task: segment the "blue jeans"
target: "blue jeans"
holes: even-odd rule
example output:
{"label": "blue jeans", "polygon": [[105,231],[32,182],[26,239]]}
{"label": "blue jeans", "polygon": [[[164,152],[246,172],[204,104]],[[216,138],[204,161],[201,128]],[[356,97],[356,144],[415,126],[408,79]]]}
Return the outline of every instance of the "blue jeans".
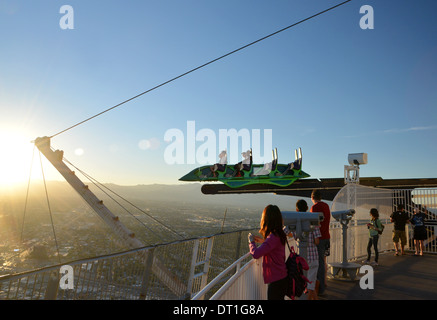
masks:
{"label": "blue jeans", "polygon": [[367,251],[368,254],[367,259],[368,260],[370,261],[371,253],[371,249],[372,245],[374,247],[375,255],[375,262],[378,262],[378,259],[379,255],[377,245],[379,237],[379,235],[375,235],[375,236],[370,237],[368,242]]}
{"label": "blue jeans", "polygon": [[325,289],[326,268],[325,259],[326,256],[329,256],[330,244],[330,239],[320,239],[319,243],[317,246],[319,259],[319,263],[317,275],[317,279],[319,282],[319,294],[320,294],[324,293]]}

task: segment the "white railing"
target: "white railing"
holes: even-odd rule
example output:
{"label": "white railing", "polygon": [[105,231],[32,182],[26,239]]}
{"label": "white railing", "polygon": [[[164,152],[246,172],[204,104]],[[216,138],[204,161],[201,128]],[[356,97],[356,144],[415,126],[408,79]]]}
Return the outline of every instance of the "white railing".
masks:
{"label": "white railing", "polygon": [[[263,281],[262,272],[262,259],[256,260],[252,259],[228,280],[225,285],[216,292],[211,298],[215,300],[262,300],[266,299],[266,286]],[[362,225],[360,226],[351,226],[348,230],[348,239],[351,239],[348,248],[348,257],[351,262],[367,255],[367,245],[369,236],[367,226]],[[327,260],[328,263],[338,262],[342,262],[342,229],[338,227],[336,223],[332,223],[330,228],[331,240],[331,253]],[[391,234],[390,225],[386,225],[386,228],[379,242],[379,251],[381,252],[394,249],[391,240]],[[198,299],[208,292],[209,287],[207,286],[193,298]],[[225,271],[224,273],[218,277],[225,276]],[[247,257],[247,253],[244,257]]]}
{"label": "white railing", "polygon": [[[193,297],[193,300],[202,300],[215,284],[223,279],[230,278],[209,300],[266,300],[266,284],[264,284],[262,274],[262,258],[257,259],[253,259],[250,253],[247,252],[221,273],[206,286]],[[289,242],[290,246],[294,246],[295,242],[294,239],[290,239]],[[289,254],[289,250],[286,247],[286,258]],[[241,268],[241,266],[246,260],[246,262]]]}
{"label": "white railing", "polygon": [[[90,299],[94,300],[117,299],[264,299],[266,295],[265,285],[262,280],[262,260],[254,261],[248,253],[247,234],[258,230],[242,230],[233,232],[138,249],[115,254],[76,261],[13,275],[0,276],[0,299],[28,300],[33,299]],[[355,260],[367,255],[368,231],[364,222],[368,221],[370,208],[377,207],[386,226],[379,242],[379,251],[392,250],[393,246],[391,238],[392,228],[387,219],[393,208],[393,204],[406,203],[408,210],[418,207],[424,210],[425,204],[429,210],[428,216],[435,219],[435,207],[436,189],[415,191],[408,190],[396,191],[364,187],[355,185],[339,192],[338,196],[331,206],[331,211],[338,211],[347,208],[356,208],[357,213],[349,224],[347,232],[348,242],[348,260]],[[331,237],[331,253],[327,263],[342,262],[342,231],[338,223],[333,222],[330,229]],[[425,242],[427,252],[437,253],[436,239],[437,225],[427,225],[429,237]],[[72,288],[60,288],[63,278],[60,269],[64,264],[72,268]],[[410,227],[408,249],[413,250]],[[170,271],[163,274],[162,270]]]}
{"label": "white railing", "polygon": [[[414,208],[419,208],[427,213],[428,219],[436,219],[437,215],[433,209],[437,207],[437,189],[393,190],[371,188],[353,184],[345,186],[337,195],[331,206],[331,211],[337,211],[355,208],[356,214],[348,226],[347,235],[348,242],[347,255],[349,261],[355,261],[367,256],[367,248],[369,233],[366,223],[370,220],[369,212],[371,208],[377,208],[380,214],[380,218],[385,227],[383,234],[379,237],[378,248],[379,252],[395,250],[392,240],[393,226],[389,219],[390,214],[394,211],[394,206],[403,203],[408,213],[412,214]],[[266,286],[262,280],[262,267],[259,260],[252,260],[230,279],[212,298],[225,300],[252,299],[266,299]],[[332,222],[330,227],[331,243],[330,255],[327,259],[328,264],[342,261],[343,242],[341,225],[336,222]],[[425,242],[425,253],[437,253],[437,224],[427,224],[428,238]],[[412,239],[412,229],[409,225],[407,235],[407,250],[414,250]],[[208,288],[206,287],[201,294],[205,294]],[[247,291],[245,287],[251,288]]]}
{"label": "white railing", "polygon": [[[369,231],[366,225],[352,225],[354,224],[348,226],[347,235],[347,256],[349,261],[357,260],[367,256],[367,248],[369,237]],[[342,260],[343,241],[342,236],[342,229],[336,223],[332,223],[330,230],[330,254],[327,258],[327,263],[341,262]],[[378,243],[378,251],[381,252],[391,250],[393,250],[392,235],[392,224],[387,220],[382,220],[382,222],[385,226],[385,229],[382,235],[380,235]]]}
{"label": "white railing", "polygon": [[232,277],[229,281],[224,284],[211,298],[211,300],[266,300],[267,287],[263,280],[262,273],[262,259],[253,260],[253,259],[236,273]]}
{"label": "white railing", "polygon": [[[244,273],[244,270],[248,268],[248,266],[255,263],[258,264],[258,260],[252,260],[250,253],[247,253],[241,257],[228,267],[209,283],[192,298],[192,300],[202,300],[205,298],[205,294],[209,292],[215,285],[230,274],[234,273],[234,275],[227,283],[231,283],[235,281],[234,277],[238,275],[239,276]],[[226,284],[222,287],[221,287],[211,299],[213,299],[216,295],[220,296],[222,290],[228,286]],[[241,265],[244,261],[250,259],[250,261],[245,264],[242,271],[241,269]]]}

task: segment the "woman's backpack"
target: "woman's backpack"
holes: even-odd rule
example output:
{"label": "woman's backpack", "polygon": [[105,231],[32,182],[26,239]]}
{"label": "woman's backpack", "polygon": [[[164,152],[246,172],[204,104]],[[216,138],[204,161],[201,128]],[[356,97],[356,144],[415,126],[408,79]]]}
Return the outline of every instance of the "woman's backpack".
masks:
{"label": "woman's backpack", "polygon": [[308,270],[309,267],[305,259],[297,254],[294,250],[294,246],[290,247],[287,241],[287,245],[290,251],[290,254],[286,261],[286,264],[288,276],[288,281],[286,295],[293,300],[297,297],[300,297],[304,292],[307,287],[307,283],[311,283],[304,275],[302,270]]}

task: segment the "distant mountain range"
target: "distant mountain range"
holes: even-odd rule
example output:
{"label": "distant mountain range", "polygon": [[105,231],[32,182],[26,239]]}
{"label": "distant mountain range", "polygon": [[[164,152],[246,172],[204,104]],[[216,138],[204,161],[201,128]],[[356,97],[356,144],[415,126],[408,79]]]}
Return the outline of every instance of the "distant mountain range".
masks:
{"label": "distant mountain range", "polygon": [[170,185],[157,184],[149,185],[121,186],[112,184],[107,186],[118,193],[128,195],[133,198],[148,200],[168,202],[189,203],[203,205],[217,204],[225,206],[245,207],[252,208],[256,207],[262,209],[269,204],[275,204],[280,207],[287,207],[287,211],[295,207],[296,198],[288,196],[279,196],[271,194],[240,194],[218,195],[204,195],[201,191],[202,184],[198,183],[188,183],[190,184]]}
{"label": "distant mountain range", "polygon": [[[109,183],[103,185],[107,188],[132,202],[139,201],[143,204],[149,201],[155,203],[159,202],[166,203],[173,206],[179,204],[189,204],[202,206],[215,205],[246,208],[259,208],[260,212],[267,204],[276,204],[283,210],[295,210],[296,197],[286,196],[279,196],[272,194],[243,194],[221,195],[206,195],[202,194],[201,189],[202,184],[198,183],[192,183],[173,185],[157,184],[145,185],[125,186]],[[47,188],[50,201],[54,203],[60,202],[81,200],[79,196],[67,182],[59,181],[47,181]],[[21,200],[24,202],[27,190],[27,185],[23,184],[9,188],[0,188],[0,202],[6,198],[13,198],[15,202]],[[35,181],[30,184],[29,197],[35,200],[42,201],[46,201],[45,191],[43,182],[39,181]],[[101,199],[108,198],[97,188],[90,183],[89,188]],[[109,192],[104,188],[102,189]]]}

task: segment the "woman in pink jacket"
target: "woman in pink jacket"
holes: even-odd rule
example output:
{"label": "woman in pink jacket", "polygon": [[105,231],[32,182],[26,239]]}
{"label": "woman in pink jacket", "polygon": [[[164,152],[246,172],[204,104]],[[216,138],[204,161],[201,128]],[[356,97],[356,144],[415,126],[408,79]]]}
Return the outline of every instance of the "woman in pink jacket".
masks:
{"label": "woman in pink jacket", "polygon": [[[286,293],[287,283],[287,271],[285,263],[285,248],[286,236],[283,230],[283,222],[282,215],[279,208],[275,205],[269,205],[263,210],[259,231],[263,238],[249,234],[249,246],[250,252],[254,259],[263,258],[263,274],[264,282],[268,284],[267,297],[268,300],[283,300]],[[261,244],[258,248],[256,242]]]}

